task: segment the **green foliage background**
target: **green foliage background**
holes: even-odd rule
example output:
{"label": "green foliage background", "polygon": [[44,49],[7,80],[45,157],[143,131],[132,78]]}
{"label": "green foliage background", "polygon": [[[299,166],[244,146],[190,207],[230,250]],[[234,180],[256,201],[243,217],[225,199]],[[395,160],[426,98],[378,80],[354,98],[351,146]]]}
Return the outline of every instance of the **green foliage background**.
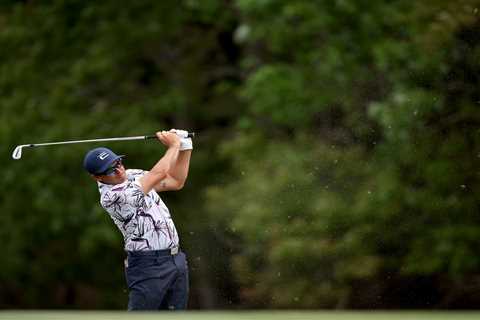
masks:
{"label": "green foliage background", "polygon": [[[480,0],[385,1],[229,0],[138,1],[134,2],[55,0],[49,1],[2,1],[0,5],[0,152],[4,169],[0,199],[1,221],[0,308],[125,308],[127,297],[123,276],[122,238],[99,204],[96,186],[81,167],[84,153],[96,145],[77,145],[25,150],[21,161],[13,161],[10,155],[17,144],[147,134],[170,127],[185,128],[198,132],[189,179],[183,191],[162,195],[173,212],[191,268],[191,308],[475,308],[479,306],[480,270],[479,162],[480,158]],[[113,150],[128,155],[126,166],[149,169],[163,153],[163,147],[155,142],[108,143]]]}

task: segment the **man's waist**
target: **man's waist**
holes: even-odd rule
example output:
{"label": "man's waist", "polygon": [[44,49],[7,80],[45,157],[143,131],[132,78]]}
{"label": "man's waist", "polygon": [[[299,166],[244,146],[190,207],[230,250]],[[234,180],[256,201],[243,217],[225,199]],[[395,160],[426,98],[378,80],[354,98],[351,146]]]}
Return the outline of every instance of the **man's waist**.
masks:
{"label": "man's waist", "polygon": [[180,253],[180,248],[177,246],[171,248],[159,250],[151,250],[131,251],[126,251],[128,256],[132,257],[151,256],[167,256],[176,255],[179,251]]}

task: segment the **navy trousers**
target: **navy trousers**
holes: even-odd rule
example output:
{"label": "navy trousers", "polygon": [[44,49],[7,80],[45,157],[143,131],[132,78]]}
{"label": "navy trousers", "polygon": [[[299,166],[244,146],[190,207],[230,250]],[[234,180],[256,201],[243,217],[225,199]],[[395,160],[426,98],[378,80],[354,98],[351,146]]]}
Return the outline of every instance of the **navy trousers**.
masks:
{"label": "navy trousers", "polygon": [[156,251],[144,251],[128,252],[125,270],[126,279],[129,290],[129,297],[128,310],[182,310],[186,309],[188,301],[189,282],[188,277],[188,266],[185,254],[180,251],[176,254],[172,255],[170,250],[158,250]]}

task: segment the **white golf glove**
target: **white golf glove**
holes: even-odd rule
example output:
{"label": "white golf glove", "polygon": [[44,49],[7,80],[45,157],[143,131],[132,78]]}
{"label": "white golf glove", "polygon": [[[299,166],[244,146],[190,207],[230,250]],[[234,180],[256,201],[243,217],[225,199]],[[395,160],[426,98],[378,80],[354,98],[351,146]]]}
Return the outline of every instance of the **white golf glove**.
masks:
{"label": "white golf glove", "polygon": [[179,137],[184,138],[188,138],[188,131],[184,130],[176,129],[172,129],[169,131],[172,131],[176,133]]}
{"label": "white golf glove", "polygon": [[176,133],[179,137],[181,137],[180,151],[188,150],[192,150],[193,148],[193,144],[192,139],[188,137],[188,131],[184,130],[176,129],[172,129],[172,131]]}

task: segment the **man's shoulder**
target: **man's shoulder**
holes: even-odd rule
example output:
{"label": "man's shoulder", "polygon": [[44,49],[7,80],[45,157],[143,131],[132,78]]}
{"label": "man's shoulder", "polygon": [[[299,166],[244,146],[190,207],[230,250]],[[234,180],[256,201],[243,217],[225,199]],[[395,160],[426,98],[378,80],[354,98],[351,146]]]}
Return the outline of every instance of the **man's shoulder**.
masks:
{"label": "man's shoulder", "polygon": [[100,191],[100,202],[102,206],[106,209],[115,203],[118,203],[119,200],[122,196],[123,187],[121,191],[118,187],[116,188],[106,188]]}
{"label": "man's shoulder", "polygon": [[112,199],[116,199],[119,197],[119,193],[123,193],[127,186],[127,181],[124,182],[119,184],[113,185],[106,184],[100,183],[99,184],[100,202],[103,204],[105,201],[107,203],[112,201]]}

